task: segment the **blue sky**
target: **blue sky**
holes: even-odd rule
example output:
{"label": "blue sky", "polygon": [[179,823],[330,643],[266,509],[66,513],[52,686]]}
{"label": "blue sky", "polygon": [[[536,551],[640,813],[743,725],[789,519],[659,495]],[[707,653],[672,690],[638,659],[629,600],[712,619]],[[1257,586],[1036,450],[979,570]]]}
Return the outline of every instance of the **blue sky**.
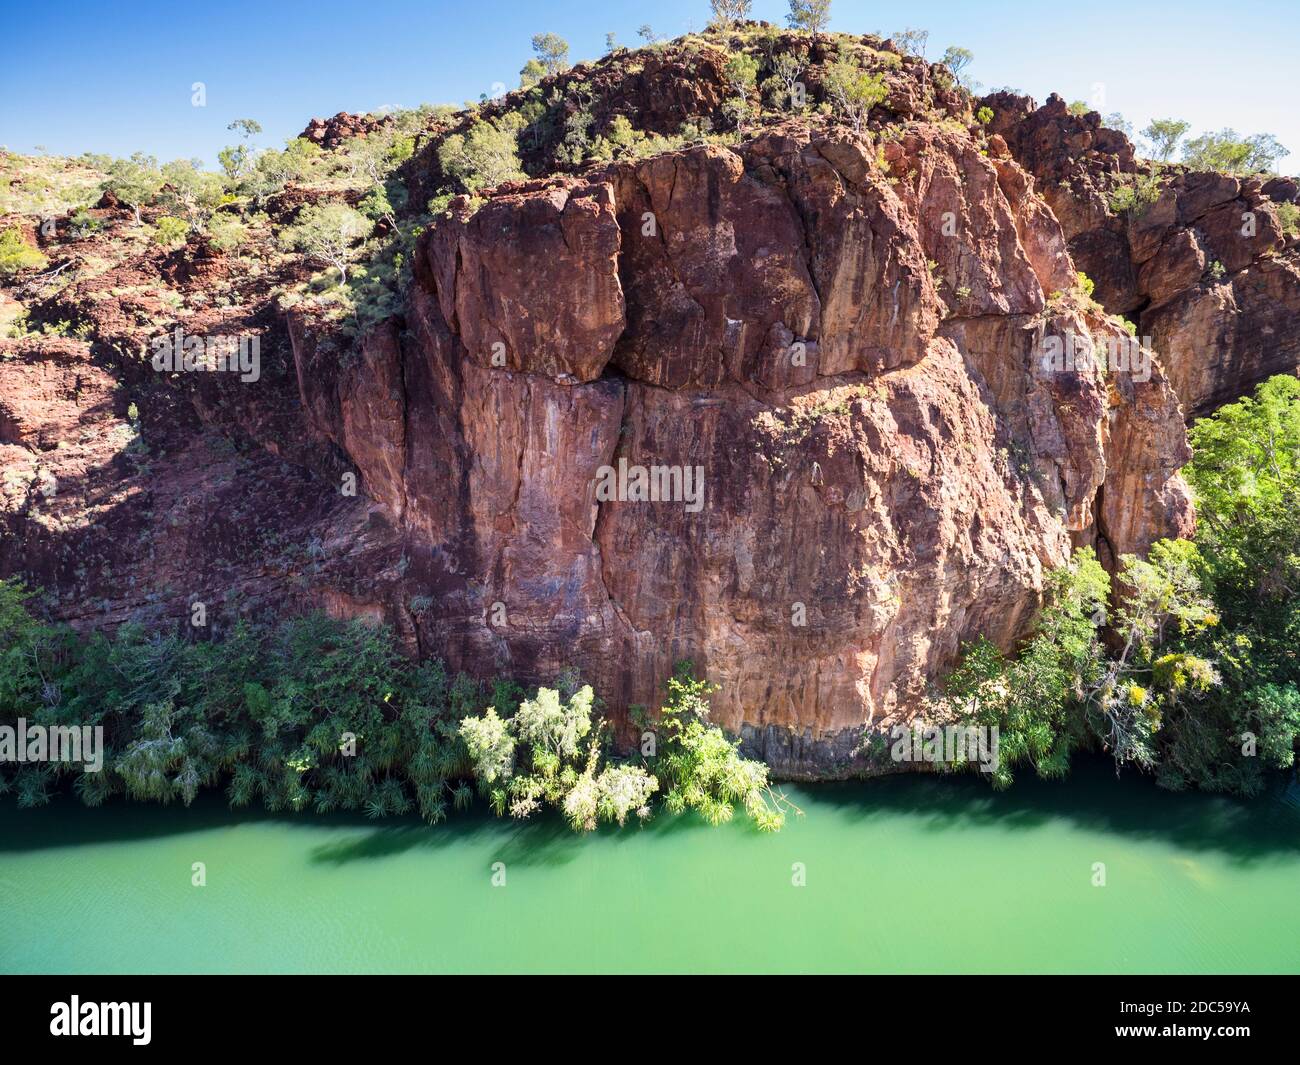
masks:
{"label": "blue sky", "polygon": [[[353,2],[276,0],[207,2],[49,2],[7,6],[0,20],[8,46],[0,72],[0,144],[24,153],[39,145],[56,154],[149,152],[163,159],[198,156],[215,165],[216,150],[234,138],[224,127],[235,118],[255,117],[265,129],[258,144],[279,147],[314,115],[475,99],[498,83],[514,87],[534,32],[553,31],[569,40],[573,60],[601,55],[606,31],[634,44],[638,26],[648,21],[659,35],[675,36],[708,21],[708,0],[509,2]],[[930,58],[956,43],[975,52],[970,74],[988,87],[1010,86],[1042,100],[1053,90],[1071,100],[1104,95],[1099,111],[1120,111],[1139,129],[1153,116],[1186,118],[1197,132],[1231,126],[1241,133],[1272,132],[1294,153],[1279,166],[1300,171],[1300,108],[1295,108],[1300,6],[1291,2],[1188,0],[1175,4],[1095,0],[1087,4],[1020,2],[833,0],[832,27],[841,31],[890,33],[907,25],[930,30]],[[784,22],[785,0],[754,0],[754,17]],[[207,106],[191,106],[192,83],[206,84]]]}

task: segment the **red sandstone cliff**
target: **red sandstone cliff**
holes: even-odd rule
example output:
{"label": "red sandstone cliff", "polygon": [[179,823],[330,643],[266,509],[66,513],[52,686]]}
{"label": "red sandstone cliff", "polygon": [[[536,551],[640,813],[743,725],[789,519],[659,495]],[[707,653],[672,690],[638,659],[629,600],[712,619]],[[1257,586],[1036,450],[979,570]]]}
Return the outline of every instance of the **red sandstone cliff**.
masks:
{"label": "red sandstone cliff", "polygon": [[[194,599],[217,605],[218,626],[240,611],[324,608],[392,623],[412,653],[442,655],[456,668],[539,681],[576,666],[624,726],[632,705],[654,706],[674,662],[687,657],[717,686],[715,717],[785,774],[851,773],[863,730],[910,718],[967,641],[983,634],[1010,648],[1032,624],[1046,572],[1086,543],[1108,560],[1194,529],[1194,512],[1178,469],[1190,458],[1183,420],[1300,361],[1300,269],[1258,182],[1184,173],[1141,220],[1119,219],[1104,203],[1104,177],[1135,166],[1126,140],[1056,106],[995,97],[994,135],[986,137],[961,96],[934,84],[932,69],[911,58],[887,68],[892,92],[862,137],[824,118],[766,123],[743,143],[703,145],[514,184],[453,205],[421,238],[403,310],[351,343],[309,313],[278,314],[265,295],[290,266],[238,271],[207,247],[138,257],[32,305],[86,323],[87,341],[23,339],[0,344],[0,447],[5,461],[0,572],[25,574],[52,591],[57,612],[83,625],[181,617]],[[230,297],[187,314],[188,331],[258,330],[265,366],[256,388],[208,375],[158,375],[132,350],[167,314],[154,295],[219,284]],[[687,65],[667,54],[658,80],[637,69],[566,74],[606,86],[597,113],[639,110],[654,121],[716,107],[717,60]],[[1044,364],[1052,337],[1128,338],[1110,312],[1128,314],[1155,343],[1148,374]],[[601,470],[621,464],[699,469],[700,505],[600,498]],[[1263,218],[1248,246],[1228,234],[1239,208]],[[371,127],[338,119],[311,127],[328,143]],[[62,233],[48,254],[85,255],[84,241]],[[1101,307],[1076,290],[1078,269],[1095,278]],[[428,148],[410,164],[413,187],[435,164]],[[1201,272],[1211,255],[1228,271],[1212,283]]]}

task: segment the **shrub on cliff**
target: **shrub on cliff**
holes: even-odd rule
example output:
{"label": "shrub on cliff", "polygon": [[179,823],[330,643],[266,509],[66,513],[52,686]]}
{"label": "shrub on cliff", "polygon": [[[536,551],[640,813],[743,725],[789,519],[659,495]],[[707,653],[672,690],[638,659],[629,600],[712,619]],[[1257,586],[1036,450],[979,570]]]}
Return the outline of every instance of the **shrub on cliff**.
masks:
{"label": "shrub on cliff", "polygon": [[111,164],[107,178],[104,183],[104,189],[114,195],[118,201],[130,207],[134,212],[136,225],[141,225],[141,208],[153,202],[162,189],[164,179],[154,157],[137,152],[127,159],[117,159]]}
{"label": "shrub on cliff", "polygon": [[1257,134],[1242,139],[1233,129],[1225,129],[1215,133],[1206,133],[1187,142],[1183,149],[1183,162],[1194,169],[1244,175],[1271,170],[1275,162],[1287,153],[1287,149],[1280,144],[1272,134]]}
{"label": "shrub on cliff", "polygon": [[233,216],[223,213],[213,217],[208,227],[209,241],[213,248],[225,254],[238,249],[248,238],[248,227]]}
{"label": "shrub on cliff", "polygon": [[1123,762],[1152,770],[1162,785],[1255,794],[1266,785],[1268,771],[1293,767],[1300,736],[1300,659],[1295,650],[1300,628],[1300,528],[1293,517],[1300,507],[1300,381],[1281,376],[1262,384],[1255,394],[1197,422],[1190,430],[1195,459],[1185,472],[1198,498],[1199,542],[1161,541],[1142,559],[1125,555],[1113,586],[1089,549],[1079,551],[1070,567],[1050,575],[1047,600],[1035,633],[1013,658],[983,639],[968,647],[959,666],[948,679],[937,709],[945,719],[1000,726],[1002,758],[992,783],[1005,787],[1016,764],[1030,764],[1042,776],[1064,773],[1072,750],[1095,744]]}
{"label": "shrub on cliff", "polygon": [[348,266],[354,255],[355,246],[371,232],[373,223],[353,208],[341,203],[330,203],[322,205],[308,205],[301,210],[295,223],[281,232],[279,239],[284,250],[299,252],[312,262],[338,270],[340,286],[346,286],[348,278]]}
{"label": "shrub on cliff", "polygon": [[494,187],[506,181],[523,180],[526,176],[522,170],[515,131],[484,121],[474,123],[466,134],[455,134],[449,137],[438,147],[439,164],[446,175],[459,183],[464,192],[471,193]]}
{"label": "shrub on cliff", "polygon": [[1290,202],[1281,202],[1274,205],[1284,235],[1290,237],[1300,236],[1300,205]]}
{"label": "shrub on cliff", "polygon": [[1035,634],[1016,657],[1009,659],[994,645],[983,638],[968,646],[957,669],[947,679],[937,708],[941,718],[999,727],[1001,756],[990,782],[999,789],[1011,785],[1016,765],[1029,764],[1041,777],[1054,778],[1066,774],[1072,752],[1084,741],[1084,726],[1079,716],[1070,712],[1075,692],[1095,688],[1102,674],[1101,649],[1094,621],[1101,613],[1111,584],[1091,549],[1082,549],[1068,565],[1048,575],[1044,608]]}
{"label": "shrub on cliff", "polygon": [[46,265],[48,260],[38,249],[31,246],[24,240],[21,231],[14,226],[0,232],[0,276],[9,277],[26,270],[42,268]]}
{"label": "shrub on cliff", "polygon": [[[1010,785],[1016,765],[1029,764],[1040,777],[1064,776],[1074,750],[1097,743],[1121,764],[1132,763],[1148,769],[1158,765],[1161,747],[1169,737],[1161,731],[1167,716],[1193,713],[1220,679],[1211,661],[1183,645],[1218,623],[1197,573],[1199,555],[1193,543],[1169,540],[1154,545],[1147,559],[1125,556],[1116,579],[1117,601],[1111,618],[1106,613],[1112,582],[1090,548],[1080,549],[1068,566],[1049,574],[1045,605],[1032,638],[1010,659],[985,639],[967,647],[960,665],[947,680],[937,708],[943,719],[999,727],[1001,758],[991,778],[995,788]],[[1101,629],[1109,624],[1115,637],[1113,651],[1102,639]]]}
{"label": "shrub on cliff", "polygon": [[191,226],[182,219],[170,216],[162,216],[154,223],[151,236],[154,243],[162,247],[174,247],[184,243],[189,232]]}
{"label": "shrub on cliff", "polygon": [[867,73],[856,63],[850,60],[841,60],[829,65],[823,74],[823,84],[835,112],[853,125],[855,133],[860,133],[872,108],[886,98],[888,91],[880,76]]}
{"label": "shrub on cliff", "polygon": [[1158,170],[1148,174],[1125,175],[1119,178],[1110,193],[1108,200],[1111,210],[1118,214],[1128,212],[1139,218],[1151,206],[1158,201],[1162,190],[1162,183]]}
{"label": "shrub on cliff", "polygon": [[789,0],[789,12],[787,16],[787,23],[792,28],[809,32],[816,38],[829,27],[831,0]]}

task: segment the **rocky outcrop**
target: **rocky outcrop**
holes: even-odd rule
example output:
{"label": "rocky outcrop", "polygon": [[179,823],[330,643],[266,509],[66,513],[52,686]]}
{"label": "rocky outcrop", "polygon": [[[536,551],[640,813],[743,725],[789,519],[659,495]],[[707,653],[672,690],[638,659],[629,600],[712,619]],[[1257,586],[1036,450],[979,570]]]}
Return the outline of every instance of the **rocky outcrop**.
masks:
{"label": "rocky outcrop", "polygon": [[[983,155],[958,131],[920,125],[878,155],[852,136],[825,137],[791,125],[738,148],[705,146],[551,181],[508,187],[477,209],[462,200],[421,241],[404,326],[374,330],[346,366],[319,357],[309,320],[292,329],[301,400],[314,426],[343,450],[404,543],[402,600],[388,603],[422,648],[471,671],[545,679],[574,666],[600,690],[627,741],[633,705],[654,706],[676,661],[689,658],[717,685],[715,716],[787,775],[852,773],[863,732],[909,718],[967,641],[983,634],[1011,648],[1035,615],[1045,573],[1086,542],[1112,557],[1191,530],[1192,510],[1177,468],[1188,458],[1180,408],[1160,369],[1145,380],[1045,363],[1047,337],[1128,335],[1098,311],[1047,297],[1074,279],[1063,233],[1013,160]],[[662,470],[664,496],[600,491],[636,467]]]}
{"label": "rocky outcrop", "polygon": [[[26,574],[51,591],[53,612],[81,626],[186,621],[193,601],[208,603],[215,628],[242,614],[310,609],[392,624],[410,655],[442,656],[453,669],[547,683],[574,667],[598,690],[620,741],[628,744],[682,658],[715,684],[714,716],[785,776],[841,776],[865,770],[863,735],[915,718],[966,642],[983,634],[1010,651],[1030,631],[1048,572],[1086,544],[1110,567],[1162,537],[1191,534],[1196,519],[1179,469],[1189,458],[1184,419],[1295,363],[1297,258],[1269,203],[1295,199],[1296,185],[1173,171],[1145,212],[1112,209],[1114,186],[1145,176],[1125,137],[1062,104],[996,94],[987,129],[943,72],[871,36],[812,42],[775,33],[771,47],[797,50],[813,107],[796,117],[767,113],[744,142],[697,144],[582,166],[557,160],[570,123],[596,137],[627,116],[640,134],[676,135],[683,122],[714,115],[730,93],[722,47],[673,45],[583,64],[467,113],[433,119],[401,174],[416,210],[444,183],[436,151],[444,137],[533,102],[521,148],[527,172],[553,174],[451,200],[419,238],[397,312],[380,321],[314,317],[310,297],[279,314],[265,293],[309,280],[313,268],[275,254],[271,232],[309,202],[358,201],[361,191],[291,186],[268,203],[268,239],[251,241],[240,267],[196,242],[171,253],[150,246],[40,292],[38,320],[77,322],[94,343],[29,337],[0,348],[0,446],[5,462],[0,572]],[[261,378],[153,372],[140,347],[179,321],[189,334],[252,334],[262,344]],[[823,114],[825,62],[850,48],[882,78],[887,97],[857,136]],[[328,150],[374,127],[346,114],[304,132]],[[101,210],[120,247],[133,246],[131,211]],[[59,234],[59,253],[94,258],[93,240]],[[1097,304],[1079,287],[1079,269],[1095,280]]]}
{"label": "rocky outcrop", "polygon": [[[1284,236],[1274,204],[1297,201],[1297,186],[1289,179],[1244,178],[1172,167],[1160,177],[1138,162],[1124,134],[1104,128],[1097,113],[1074,114],[1057,95],[1039,109],[1027,98],[1000,92],[981,101],[995,113],[990,125],[1025,169],[1033,173],[1065,233],[1075,265],[1095,282],[1097,299],[1112,313],[1126,315],[1161,356],[1163,365],[1190,419],[1250,392],[1262,379],[1300,367],[1300,239]],[[1125,184],[1150,187],[1155,197],[1120,212],[1111,207],[1114,189]]]}
{"label": "rocky outcrop", "polygon": [[328,119],[313,118],[298,136],[327,150],[336,149],[352,139],[365,136],[392,121],[391,116],[382,114],[374,115],[340,112]]}

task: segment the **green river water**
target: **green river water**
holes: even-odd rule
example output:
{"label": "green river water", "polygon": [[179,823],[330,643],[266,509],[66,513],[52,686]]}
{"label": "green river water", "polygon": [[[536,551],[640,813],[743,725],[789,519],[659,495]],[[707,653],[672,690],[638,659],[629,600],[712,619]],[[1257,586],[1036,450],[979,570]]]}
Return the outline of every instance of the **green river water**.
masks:
{"label": "green river water", "polygon": [[[190,810],[121,804],[91,811],[67,796],[36,812],[0,803],[0,972],[756,972],[1300,972],[1300,788],[1251,803],[1194,794],[1172,795],[1129,773],[1119,782],[1105,763],[1081,762],[1065,783],[1024,780],[1000,795],[973,778],[907,778],[786,789],[806,813],[776,836],[762,836],[740,821],[719,829],[661,814],[647,826],[576,838],[554,819],[523,825],[492,819],[480,810],[437,827],[345,817],[283,817],[228,811],[219,795],[201,798]],[[206,866],[206,886],[191,885],[195,861]],[[504,863],[505,885],[493,886],[493,864]],[[1106,885],[1094,886],[1094,863],[1104,863]]]}

